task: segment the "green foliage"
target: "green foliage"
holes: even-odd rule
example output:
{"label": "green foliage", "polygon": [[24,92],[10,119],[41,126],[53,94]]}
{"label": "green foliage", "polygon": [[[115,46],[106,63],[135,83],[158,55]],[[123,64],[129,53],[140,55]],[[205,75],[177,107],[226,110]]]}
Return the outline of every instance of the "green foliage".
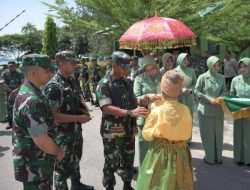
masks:
{"label": "green foliage", "polygon": [[36,29],[34,25],[30,23],[28,23],[22,27],[22,33],[24,34],[17,34],[5,35],[0,37],[0,56],[7,57],[18,57],[25,52],[34,52],[38,53],[41,51],[42,47],[42,32]]}
{"label": "green foliage", "polygon": [[231,45],[236,47],[235,51],[236,57],[239,57],[242,52],[246,49],[250,47],[250,14],[249,9],[250,11],[250,5],[249,1],[244,0],[230,1],[228,0],[224,2],[225,6],[220,10],[210,15],[203,20],[201,27],[201,32],[205,34],[207,39],[223,44]]}
{"label": "green foliage", "polygon": [[[118,39],[127,29],[127,28],[137,21],[149,17],[153,16],[156,14],[160,16],[174,18],[182,21],[186,24],[198,35],[204,35],[208,39],[223,44],[231,45],[237,47],[236,53],[240,54],[243,51],[250,45],[250,35],[249,31],[250,27],[250,5],[249,0],[222,0],[225,6],[204,17],[200,17],[199,12],[206,9],[214,4],[221,1],[215,0],[192,0],[188,1],[180,0],[169,0],[165,1],[161,0],[92,0],[75,0],[76,7],[74,7],[68,4],[63,0],[57,0],[54,5],[47,4],[53,12],[55,17],[63,21],[67,25],[72,28],[84,29],[88,31],[88,36],[90,43],[90,50],[96,54],[98,54],[106,48],[108,51],[112,50],[113,43],[110,43],[110,39]],[[112,34],[103,36],[102,37],[90,35],[96,31],[104,29],[108,27],[113,32]],[[100,47],[102,43],[109,44],[107,47]],[[115,24],[119,25],[119,27],[114,29],[111,26]]]}
{"label": "green foliage", "polygon": [[52,58],[54,58],[56,53],[58,50],[57,32],[56,24],[55,23],[52,17],[48,16],[45,23],[45,29],[43,33],[43,50],[42,48],[43,53],[47,54],[48,55]]}

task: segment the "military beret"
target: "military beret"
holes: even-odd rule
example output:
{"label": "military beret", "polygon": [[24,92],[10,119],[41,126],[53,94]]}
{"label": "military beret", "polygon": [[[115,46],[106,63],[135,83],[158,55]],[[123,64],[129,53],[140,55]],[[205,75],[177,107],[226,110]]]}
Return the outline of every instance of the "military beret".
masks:
{"label": "military beret", "polygon": [[131,67],[130,63],[131,57],[127,54],[123,52],[119,51],[115,51],[114,53],[113,51],[112,58],[112,62],[116,64],[121,66],[126,69],[130,69]]}
{"label": "military beret", "polygon": [[51,72],[54,68],[53,64],[52,64],[50,59],[49,56],[42,54],[29,54],[24,56],[23,56],[21,64],[22,67],[29,66],[39,66],[45,69],[51,69]]}
{"label": "military beret", "polygon": [[55,57],[56,62],[63,60],[69,61],[69,62],[77,64],[78,63],[80,63],[80,61],[76,56],[74,52],[70,51],[60,51],[62,52],[58,52]]}

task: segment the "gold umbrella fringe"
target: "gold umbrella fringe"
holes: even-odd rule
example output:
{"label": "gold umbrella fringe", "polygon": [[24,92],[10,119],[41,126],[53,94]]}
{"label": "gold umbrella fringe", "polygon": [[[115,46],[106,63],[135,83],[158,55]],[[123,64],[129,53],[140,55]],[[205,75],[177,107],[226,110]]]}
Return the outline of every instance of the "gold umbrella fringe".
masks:
{"label": "gold umbrella fringe", "polygon": [[250,110],[249,112],[250,107],[244,108],[234,112],[231,112],[228,108],[226,102],[225,103],[224,99],[220,98],[218,98],[220,104],[225,114],[234,120],[241,119],[246,119],[250,120]]}
{"label": "gold umbrella fringe", "polygon": [[120,49],[129,49],[142,50],[146,50],[165,49],[171,49],[183,47],[187,47],[196,45],[196,39],[194,38],[190,38],[186,39],[178,39],[160,40],[152,40],[134,41],[119,41],[120,47]]}

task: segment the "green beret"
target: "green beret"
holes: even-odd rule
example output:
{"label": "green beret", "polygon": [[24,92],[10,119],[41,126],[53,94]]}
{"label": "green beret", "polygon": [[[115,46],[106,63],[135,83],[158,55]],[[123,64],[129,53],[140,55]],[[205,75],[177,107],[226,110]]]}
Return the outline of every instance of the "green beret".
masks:
{"label": "green beret", "polygon": [[150,64],[151,65],[155,67],[157,67],[155,59],[152,57],[143,57],[145,58],[140,58],[138,64],[141,69],[142,69],[146,68],[144,67]]}
{"label": "green beret", "polygon": [[76,56],[74,52],[70,51],[60,51],[62,52],[58,52],[55,57],[56,62],[58,62],[62,60],[65,60],[75,64],[80,63],[80,61]]}
{"label": "green beret", "polygon": [[53,68],[53,64],[52,64],[50,59],[49,56],[42,54],[30,54],[23,56],[21,64],[22,67],[31,66],[39,66],[45,69],[49,69],[48,68],[52,70]]}
{"label": "green beret", "polygon": [[112,62],[123,67],[123,68],[128,70],[132,68],[131,67],[130,63],[131,57],[127,54],[121,51],[117,51],[113,52],[113,53],[111,57],[112,57]]}

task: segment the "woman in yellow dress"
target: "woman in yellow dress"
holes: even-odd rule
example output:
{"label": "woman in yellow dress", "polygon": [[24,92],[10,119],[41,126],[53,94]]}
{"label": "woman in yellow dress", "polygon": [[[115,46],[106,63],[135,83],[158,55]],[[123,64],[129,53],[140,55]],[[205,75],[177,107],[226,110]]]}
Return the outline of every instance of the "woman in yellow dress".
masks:
{"label": "woman in yellow dress", "polygon": [[137,181],[136,190],[150,190],[154,189],[161,190],[176,190],[180,189],[191,190],[193,189],[193,174],[191,156],[187,141],[191,137],[192,118],[188,107],[178,102],[177,98],[182,88],[184,76],[172,70],[167,72],[162,76],[161,86],[161,90],[164,101],[163,103],[153,108],[147,118],[142,133],[144,139],[148,141],[154,140],[154,145],[149,150],[142,164]]}

